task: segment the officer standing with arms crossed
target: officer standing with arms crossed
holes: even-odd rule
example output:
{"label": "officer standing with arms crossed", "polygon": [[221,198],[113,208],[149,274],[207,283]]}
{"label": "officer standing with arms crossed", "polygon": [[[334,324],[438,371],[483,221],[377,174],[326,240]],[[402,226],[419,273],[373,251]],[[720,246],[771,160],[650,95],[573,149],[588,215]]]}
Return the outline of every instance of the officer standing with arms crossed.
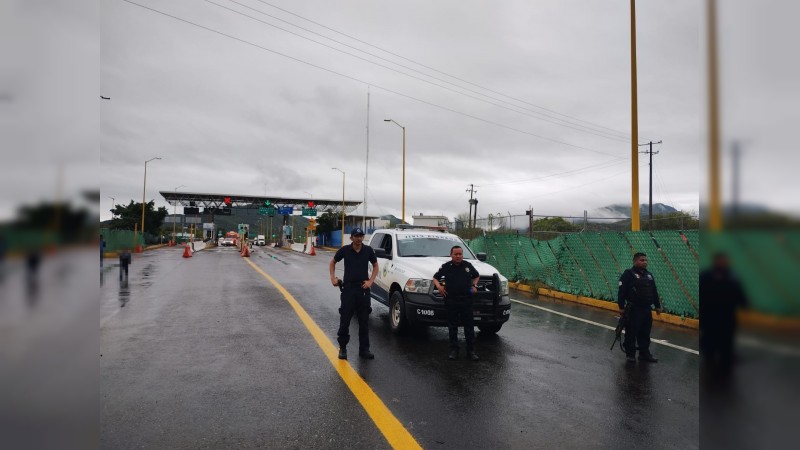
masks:
{"label": "officer standing with arms crossed", "polygon": [[[452,360],[457,359],[459,350],[458,341],[458,323],[460,319],[464,327],[464,333],[466,342],[467,358],[473,361],[478,361],[479,357],[474,351],[473,343],[474,339],[474,331],[472,307],[472,297],[477,291],[477,283],[479,279],[479,273],[470,263],[463,260],[463,248],[457,245],[452,247],[450,253],[451,261],[442,265],[433,277],[433,281],[436,288],[444,297],[447,314],[450,348],[448,358]],[[441,278],[445,284],[440,283]]]}
{"label": "officer standing with arms crossed", "polygon": [[[643,253],[636,253],[633,258],[633,267],[624,271],[621,276],[619,281],[618,302],[621,314],[626,314],[626,322],[625,337],[623,344],[628,362],[636,362],[635,354],[638,347],[640,361],[654,363],[658,361],[649,351],[650,335],[652,324],[651,305],[655,305],[656,314],[660,314],[662,310],[660,299],[653,276],[647,269],[647,255]],[[626,311],[626,301],[629,306]]]}
{"label": "officer standing with arms crossed", "polygon": [[[368,328],[368,320],[371,309],[370,288],[378,273],[379,268],[374,251],[370,246],[363,245],[364,233],[361,228],[354,228],[351,233],[352,244],[341,248],[336,252],[329,265],[330,279],[333,285],[337,287],[341,281],[343,290],[341,294],[340,323],[338,331],[339,359],[347,359],[347,352],[346,347],[350,339],[349,328],[353,315],[358,318],[359,330],[359,356],[366,359],[374,359],[374,355],[370,351]],[[344,259],[344,277],[343,281],[336,278],[334,272],[336,263]],[[372,263],[372,274],[368,277],[367,271],[368,263]]]}

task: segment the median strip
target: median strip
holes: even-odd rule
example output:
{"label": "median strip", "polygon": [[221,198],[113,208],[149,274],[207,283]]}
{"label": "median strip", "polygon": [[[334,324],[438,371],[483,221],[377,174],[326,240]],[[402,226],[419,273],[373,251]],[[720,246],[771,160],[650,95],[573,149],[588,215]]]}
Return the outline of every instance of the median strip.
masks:
{"label": "median strip", "polygon": [[278,290],[292,307],[335,369],[381,432],[393,448],[414,449],[421,447],[409,432],[391,412],[382,401],[346,360],[339,360],[337,348],[308,314],[295,298],[279,283],[250,260],[242,258]]}

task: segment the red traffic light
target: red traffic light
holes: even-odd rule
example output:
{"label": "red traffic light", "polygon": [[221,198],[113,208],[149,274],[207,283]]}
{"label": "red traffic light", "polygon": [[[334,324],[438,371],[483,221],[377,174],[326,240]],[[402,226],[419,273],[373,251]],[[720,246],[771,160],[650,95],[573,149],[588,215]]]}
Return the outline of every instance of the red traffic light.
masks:
{"label": "red traffic light", "polygon": [[229,197],[224,197],[224,203],[230,205],[231,203],[231,198]]}
{"label": "red traffic light", "polygon": [[308,201],[307,204],[308,202],[308,207],[311,208],[315,207],[314,206],[314,202],[312,201]]}

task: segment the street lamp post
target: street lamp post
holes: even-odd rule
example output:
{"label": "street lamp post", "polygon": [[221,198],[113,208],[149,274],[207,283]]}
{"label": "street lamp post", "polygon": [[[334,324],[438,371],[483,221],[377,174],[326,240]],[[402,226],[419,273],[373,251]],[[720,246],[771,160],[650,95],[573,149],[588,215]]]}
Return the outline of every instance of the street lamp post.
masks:
{"label": "street lamp post", "polygon": [[108,198],[112,199],[112,220],[114,216],[113,210],[115,207],[115,197],[107,196]]}
{"label": "street lamp post", "polygon": [[334,167],[332,170],[337,170],[341,172],[343,176],[342,189],[342,246],[344,246],[345,222],[345,176],[346,178],[345,172],[340,169]]}
{"label": "street lamp post", "polygon": [[[304,193],[308,194],[310,197],[313,202],[313,194],[307,191],[304,191]],[[306,240],[308,240],[308,231],[306,231],[304,235]],[[312,239],[313,237],[313,231],[312,233]]]}
{"label": "street lamp post", "polygon": [[402,222],[405,223],[405,159],[405,154],[406,132],[406,128],[398,123],[392,119],[384,119],[385,122],[391,122],[402,128],[402,185]]}
{"label": "street lamp post", "polygon": [[[173,213],[173,233],[172,240],[173,238],[173,243],[176,243],[176,213],[177,199],[176,199],[174,204]],[[173,189],[176,194],[178,189],[182,187],[186,187],[185,185],[181,185]]]}
{"label": "street lamp post", "polygon": [[142,209],[141,228],[141,232],[144,240],[144,229],[145,208],[146,186],[146,177],[147,163],[154,160],[160,160],[160,157],[155,157],[148,160],[144,162],[144,173],[143,194]]}

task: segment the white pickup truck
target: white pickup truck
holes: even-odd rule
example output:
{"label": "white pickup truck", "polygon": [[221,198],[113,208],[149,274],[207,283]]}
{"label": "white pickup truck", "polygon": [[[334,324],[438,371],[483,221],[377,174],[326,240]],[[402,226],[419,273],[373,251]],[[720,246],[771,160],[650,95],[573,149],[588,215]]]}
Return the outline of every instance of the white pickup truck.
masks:
{"label": "white pickup truck", "polygon": [[411,326],[446,326],[446,312],[443,298],[435,288],[432,278],[442,264],[450,260],[450,250],[455,244],[463,247],[464,259],[472,264],[480,275],[477,292],[472,299],[474,324],[483,332],[496,333],[509,318],[511,307],[508,291],[508,280],[493,267],[485,262],[486,254],[474,254],[458,236],[441,231],[400,225],[394,229],[375,230],[368,244],[374,249],[379,262],[379,273],[371,290],[371,297],[390,308],[390,325],[392,330],[399,333]]}

